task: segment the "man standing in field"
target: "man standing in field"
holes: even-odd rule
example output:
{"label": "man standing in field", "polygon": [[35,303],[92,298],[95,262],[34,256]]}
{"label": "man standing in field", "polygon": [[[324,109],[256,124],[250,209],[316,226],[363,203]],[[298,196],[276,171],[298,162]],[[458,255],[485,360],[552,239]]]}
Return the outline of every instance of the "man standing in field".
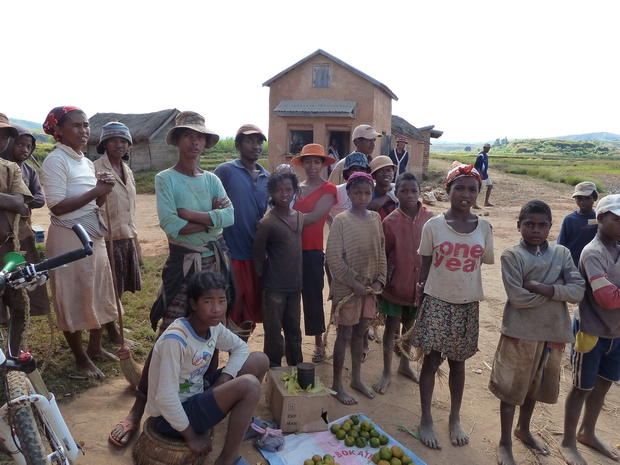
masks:
{"label": "man standing in field", "polygon": [[235,146],[239,153],[238,159],[220,164],[214,172],[220,179],[234,208],[234,224],[224,229],[223,235],[230,252],[238,293],[234,308],[228,318],[227,326],[246,342],[256,324],[262,321],[262,295],[259,278],[255,271],[252,259],[252,250],[258,224],[268,207],[267,179],[270,173],[258,163],[266,137],[258,127],[246,123],[238,129],[235,140]]}
{"label": "man standing in field", "polygon": [[[485,143],[482,151],[478,155],[475,162],[474,167],[478,170],[482,177],[481,192],[486,187],[486,193],[484,206],[495,206],[489,202],[491,192],[493,188],[493,184],[491,180],[488,175],[488,168],[489,164],[488,157],[488,153],[491,147],[489,143]],[[473,208],[480,209],[480,207],[476,204]]]}

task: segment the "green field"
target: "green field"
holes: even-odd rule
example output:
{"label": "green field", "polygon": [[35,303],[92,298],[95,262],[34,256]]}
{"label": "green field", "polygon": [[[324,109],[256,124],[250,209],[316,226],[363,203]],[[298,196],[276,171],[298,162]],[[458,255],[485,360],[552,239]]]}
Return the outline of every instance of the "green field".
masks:
{"label": "green field", "polygon": [[[549,181],[575,185],[583,181],[591,181],[595,183],[599,192],[615,193],[620,188],[620,158],[607,156],[601,157],[593,157],[585,156],[573,157],[562,155],[541,155],[533,156],[529,154],[494,154],[492,149],[489,155],[489,169],[502,171],[508,173],[543,179]],[[446,154],[442,153],[434,153],[433,158],[449,161],[457,160],[463,163],[473,164],[477,154],[462,152],[451,152]]]}

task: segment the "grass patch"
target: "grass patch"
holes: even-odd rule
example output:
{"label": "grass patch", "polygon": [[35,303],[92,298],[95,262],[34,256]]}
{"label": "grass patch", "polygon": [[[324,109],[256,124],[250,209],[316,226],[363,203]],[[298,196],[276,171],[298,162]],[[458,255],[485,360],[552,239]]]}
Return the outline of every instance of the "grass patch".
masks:
{"label": "grass patch", "polygon": [[[39,366],[43,368],[42,376],[49,390],[54,393],[58,401],[69,400],[77,394],[103,382],[87,379],[88,380],[71,379],[70,376],[80,373],[75,369],[74,358],[63,335],[56,328],[55,316],[52,316],[52,326],[46,316],[32,318],[27,343]],[[143,281],[142,290],[134,294],[127,292],[123,294],[122,301],[125,312],[123,319],[124,327],[130,331],[125,333],[127,338],[140,342],[140,346],[131,350],[133,359],[140,363],[144,362],[156,339],[156,334],[150,327],[149,315],[151,306],[155,299],[161,280],[161,270],[165,261],[165,256],[144,257],[144,263],[141,268]],[[108,379],[123,377],[119,363],[96,361],[97,365],[105,374]],[[104,346],[108,351],[116,352],[116,348],[108,344],[104,334]],[[83,331],[85,345],[88,337],[88,331]],[[2,382],[0,396],[4,396],[4,386]]]}
{"label": "grass patch", "polygon": [[[550,155],[514,154],[503,153],[497,154],[491,152],[489,156],[490,170],[496,170],[511,174],[524,175],[552,182],[562,183],[573,186],[584,181],[590,181],[595,183],[599,193],[607,192],[615,186],[609,186],[610,175],[620,170],[620,158],[610,157],[583,156],[573,157],[555,154]],[[462,163],[470,164],[474,163],[476,156],[465,152],[452,152],[448,154],[433,153],[433,158],[449,161],[457,160]]]}

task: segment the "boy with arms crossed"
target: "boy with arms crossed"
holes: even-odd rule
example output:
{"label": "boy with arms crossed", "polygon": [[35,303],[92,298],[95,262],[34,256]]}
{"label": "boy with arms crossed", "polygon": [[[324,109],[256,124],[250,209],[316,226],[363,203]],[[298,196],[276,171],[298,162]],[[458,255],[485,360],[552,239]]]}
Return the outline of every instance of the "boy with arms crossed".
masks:
{"label": "boy with arms crossed", "polygon": [[[607,195],[600,201],[596,209],[598,228],[596,237],[583,249],[579,264],[579,270],[586,281],[586,289],[584,298],[579,305],[573,325],[576,341],[572,355],[573,371],[573,385],[566,399],[565,408],[564,435],[559,449],[568,465],[587,465],[577,448],[577,441],[597,450],[606,456],[616,461],[620,461],[620,455],[616,449],[600,440],[595,434],[595,427],[607,393],[613,382],[620,380],[620,246],[620,195]],[[578,432],[577,427],[584,404],[585,408],[583,420]]]}
{"label": "boy with arms crossed", "polygon": [[548,447],[533,436],[530,430],[530,421],[537,401],[552,404],[557,402],[559,392],[560,370],[565,343],[573,341],[569,311],[566,302],[577,303],[582,299],[585,283],[574,264],[569,250],[560,245],[550,244],[547,240],[552,223],[551,211],[547,203],[534,199],[522,207],[517,225],[522,237],[520,243],[505,250],[501,256],[502,276],[508,299],[505,305],[500,338],[494,360],[489,388],[500,400],[501,437],[498,449],[498,464],[503,465],[515,465],[512,449],[511,433],[516,405],[520,406],[519,419],[513,434],[542,455],[550,455]]}

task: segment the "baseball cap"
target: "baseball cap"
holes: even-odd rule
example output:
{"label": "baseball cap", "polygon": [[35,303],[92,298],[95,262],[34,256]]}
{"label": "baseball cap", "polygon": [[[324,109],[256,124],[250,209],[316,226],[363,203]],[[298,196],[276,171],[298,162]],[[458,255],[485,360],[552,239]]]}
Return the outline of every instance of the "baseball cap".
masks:
{"label": "baseball cap", "polygon": [[257,126],[250,124],[243,124],[237,131],[236,135],[242,134],[246,135],[257,134],[261,135],[265,141],[267,140],[266,136],[264,134]]}
{"label": "baseball cap", "polygon": [[354,130],[352,139],[354,140],[358,138],[373,139],[377,137],[382,137],[382,134],[376,131],[372,126],[365,124],[356,127]]}
{"label": "baseball cap", "polygon": [[608,195],[599,201],[598,205],[595,211],[597,216],[607,212],[611,212],[620,217],[620,194],[614,194],[612,195]]}
{"label": "baseball cap", "polygon": [[590,196],[595,190],[596,192],[596,186],[594,183],[590,182],[581,182],[576,185],[575,188],[572,198],[576,197],[577,196]]}
{"label": "baseball cap", "polygon": [[353,152],[346,157],[344,162],[343,171],[347,170],[353,166],[358,166],[364,168],[370,168],[367,157],[365,154],[358,152]]}

